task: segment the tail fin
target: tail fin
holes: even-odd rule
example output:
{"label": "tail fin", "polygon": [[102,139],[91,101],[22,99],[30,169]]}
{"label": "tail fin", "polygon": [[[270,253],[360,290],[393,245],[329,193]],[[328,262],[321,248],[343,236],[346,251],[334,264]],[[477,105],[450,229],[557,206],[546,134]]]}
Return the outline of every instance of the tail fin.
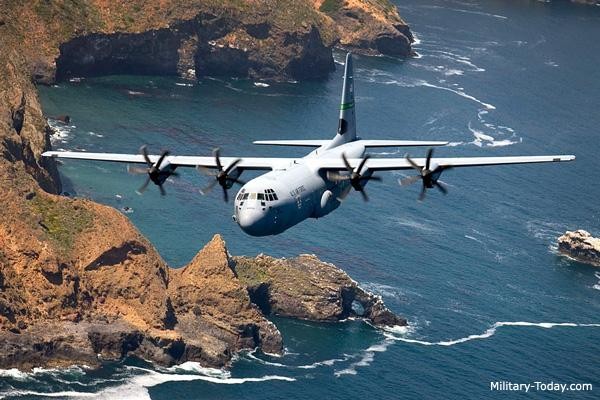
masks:
{"label": "tail fin", "polygon": [[346,54],[345,70],[343,84],[343,88],[341,100],[339,121],[337,134],[333,139],[330,147],[333,147],[356,140],[356,129],[355,106],[354,95],[353,72],[352,54],[350,53]]}

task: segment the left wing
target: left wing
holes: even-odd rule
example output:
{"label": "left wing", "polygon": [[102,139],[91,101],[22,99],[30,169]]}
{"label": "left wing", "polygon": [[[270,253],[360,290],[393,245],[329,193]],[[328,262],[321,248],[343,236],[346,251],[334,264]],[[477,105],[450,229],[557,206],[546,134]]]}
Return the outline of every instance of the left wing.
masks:
{"label": "left wing", "polygon": [[[496,157],[470,157],[448,158],[432,158],[430,164],[446,168],[499,165],[510,164],[544,163],[551,162],[561,162],[574,161],[575,155],[551,155],[549,156],[518,156]],[[366,161],[365,168],[372,171],[385,171],[396,170],[411,169],[414,167],[404,158],[370,158]],[[333,170],[342,170],[346,169],[344,162],[341,158],[324,158],[311,161],[317,163],[318,169]],[[413,160],[419,167],[424,167],[426,163],[426,158],[414,158]],[[350,165],[355,168],[361,163],[362,159],[347,159]]]}
{"label": "left wing", "polygon": [[[103,161],[147,164],[142,154],[98,153],[76,152],[64,151],[46,151],[41,156],[57,158]],[[237,168],[249,170],[269,170],[284,169],[295,162],[296,158],[274,158],[252,157],[245,157],[237,164]],[[193,156],[166,156],[163,162],[163,166],[168,164],[174,167],[194,167],[217,168],[215,157]],[[234,157],[221,157],[220,160],[225,167],[239,158]],[[158,155],[148,155],[151,162],[156,163],[160,156]]]}

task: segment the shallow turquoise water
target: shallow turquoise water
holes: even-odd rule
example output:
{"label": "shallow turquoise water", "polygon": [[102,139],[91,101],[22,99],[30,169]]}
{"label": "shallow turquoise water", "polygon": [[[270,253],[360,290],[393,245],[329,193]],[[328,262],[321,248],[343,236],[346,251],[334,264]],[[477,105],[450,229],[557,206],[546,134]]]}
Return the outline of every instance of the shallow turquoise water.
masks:
{"label": "shallow turquoise water", "polygon": [[[600,273],[590,267],[568,261],[556,254],[554,243],[563,230],[581,228],[600,234],[597,128],[600,122],[596,101],[600,92],[600,8],[520,1],[454,2],[409,0],[397,3],[421,42],[415,46],[421,57],[404,62],[387,58],[355,57],[358,131],[363,138],[448,139],[454,146],[436,150],[439,156],[577,154],[577,161],[569,164],[486,168],[450,171],[441,178],[450,186],[448,197],[432,191],[424,203],[417,203],[418,187],[402,188],[395,181],[403,175],[385,174],[383,183],[368,186],[371,202],[364,204],[359,196],[351,196],[340,209],[323,219],[305,222],[278,237],[252,238],[242,233],[231,220],[232,206],[220,202],[217,193],[202,198],[197,191],[206,179],[194,171],[182,171],[182,178],[165,185],[170,196],[163,198],[151,187],[142,198],[133,193],[143,179],[126,174],[124,166],[70,161],[60,167],[67,191],[118,207],[132,207],[129,217],[172,265],[184,265],[216,232],[223,234],[233,254],[290,256],[308,252],[337,264],[367,288],[382,295],[387,304],[411,322],[409,333],[382,333],[358,321],[324,325],[277,319],[289,353],[277,360],[261,354],[240,356],[229,376],[212,377],[193,369],[160,371],[132,360],[93,372],[75,369],[66,372],[46,371],[16,378],[5,372],[0,389],[5,394],[52,392],[59,394],[98,393],[98,397],[172,399],[203,398],[470,398],[520,396],[516,393],[490,392],[490,381],[594,383],[595,391],[568,394],[572,397],[593,398],[599,388],[599,326],[552,326],[541,323],[599,324]],[[134,153],[145,142],[156,152],[165,147],[177,154],[207,154],[218,145],[225,155],[300,155],[302,150],[252,146],[253,139],[328,138],[335,134],[342,70],[338,70],[326,81],[277,84],[258,88],[253,81],[205,79],[190,87],[171,77],[104,77],[39,90],[47,115],[71,114],[74,127],[65,129],[65,137],[55,139],[55,148]],[[403,156],[406,150],[388,150],[374,152],[380,156]],[[501,322],[532,322],[532,326],[497,324]],[[549,393],[533,392],[519,397],[541,397]],[[425,150],[408,149],[412,154],[421,155]]]}

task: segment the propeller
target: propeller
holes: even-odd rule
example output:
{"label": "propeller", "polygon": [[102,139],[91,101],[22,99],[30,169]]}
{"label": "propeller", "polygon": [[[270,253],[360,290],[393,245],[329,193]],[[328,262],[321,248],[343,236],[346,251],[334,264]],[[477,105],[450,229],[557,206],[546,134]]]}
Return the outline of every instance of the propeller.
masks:
{"label": "propeller", "polygon": [[160,167],[166,156],[169,156],[169,151],[163,151],[156,163],[152,163],[149,157],[146,144],[140,148],[140,153],[142,154],[145,161],[148,166],[147,168],[143,168],[131,166],[128,165],[128,172],[134,174],[147,174],[148,176],[146,180],[140,188],[136,192],[141,195],[144,192],[151,181],[159,187],[161,195],[166,195],[166,192],[163,186],[163,184],[168,177],[173,176],[178,177],[179,175],[177,172],[170,168],[161,170]]}
{"label": "propeller", "polygon": [[[352,188],[361,193],[364,201],[368,201],[369,199],[364,187],[368,181],[372,180],[375,181],[381,181],[381,177],[376,176],[360,174],[366,162],[371,157],[368,154],[363,158],[356,169],[353,169],[346,157],[344,153],[342,153],[342,159],[349,174],[341,174],[337,172],[331,171],[328,172],[328,177],[330,180],[338,182],[343,181],[349,181]],[[349,193],[349,189],[340,195],[340,200],[344,200]]]}
{"label": "propeller", "polygon": [[419,172],[419,175],[405,177],[399,181],[401,185],[406,186],[414,183],[420,179],[422,182],[422,188],[419,197],[419,201],[423,201],[425,197],[427,189],[435,187],[444,194],[447,194],[447,190],[443,184],[437,181],[443,171],[449,169],[449,167],[435,166],[435,168],[431,169],[431,160],[433,153],[433,149],[429,149],[427,153],[425,166],[422,167],[412,160],[409,155],[405,155],[407,160],[413,168]]}
{"label": "propeller", "polygon": [[200,190],[201,194],[205,195],[208,193],[218,184],[222,187],[224,201],[228,203],[228,190],[235,183],[242,185],[246,184],[236,176],[229,176],[230,172],[234,170],[241,160],[240,158],[236,159],[225,168],[224,169],[220,157],[220,149],[216,147],[213,151],[217,168],[216,171],[200,166],[195,167],[197,170],[205,175],[214,177],[213,181],[209,183],[206,187]]}

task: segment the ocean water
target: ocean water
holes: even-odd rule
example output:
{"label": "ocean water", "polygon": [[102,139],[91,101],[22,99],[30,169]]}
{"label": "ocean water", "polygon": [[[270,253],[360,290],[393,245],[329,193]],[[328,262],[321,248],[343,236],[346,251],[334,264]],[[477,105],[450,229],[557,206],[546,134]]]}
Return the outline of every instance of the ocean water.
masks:
{"label": "ocean water", "polygon": [[[207,181],[194,170],[182,170],[180,179],[167,182],[165,199],[151,186],[143,197],[134,194],[144,177],[128,175],[122,165],[67,160],[60,168],[66,191],[120,208],[131,207],[127,215],[173,266],[185,265],[215,233],[222,233],[232,254],[290,256],[309,252],[340,266],[365,287],[382,296],[389,307],[409,320],[408,330],[378,331],[358,320],[328,325],[274,318],[285,338],[286,354],[278,359],[259,353],[240,354],[230,371],[206,370],[192,363],[164,370],[136,360],[108,364],[100,369],[37,370],[30,374],[0,371],[0,396],[12,398],[72,397],[177,399],[400,398],[542,398],[553,393],[538,391],[527,393],[490,391],[490,382],[593,383],[593,391],[568,393],[569,398],[597,398],[600,387],[600,271],[557,255],[555,241],[564,230],[582,228],[600,234],[598,162],[600,116],[597,102],[600,91],[600,8],[526,1],[462,1],[409,0],[396,2],[416,34],[418,58],[403,61],[384,57],[355,57],[358,131],[362,137],[452,141],[450,147],[435,149],[438,156],[576,154],[575,163],[448,170],[442,178],[451,193],[429,192],[425,203],[417,202],[418,184],[406,189],[396,183],[403,173],[383,173],[384,182],[368,185],[371,201],[366,204],[354,193],[336,212],[320,220],[309,220],[276,237],[254,238],[244,235],[231,220],[232,205],[221,202],[218,191],[203,198],[198,191]],[[39,88],[46,114],[70,114],[74,120],[53,139],[56,149],[135,153],[144,142],[155,152],[165,148],[176,154],[206,154],[219,145],[224,155],[301,155],[303,150],[252,146],[253,139],[329,138],[336,132],[343,54],[336,52],[337,71],[324,81],[276,84],[232,79],[204,79],[190,86],[176,78],[112,76]],[[424,154],[425,149],[378,149],[372,153],[380,157]]]}

